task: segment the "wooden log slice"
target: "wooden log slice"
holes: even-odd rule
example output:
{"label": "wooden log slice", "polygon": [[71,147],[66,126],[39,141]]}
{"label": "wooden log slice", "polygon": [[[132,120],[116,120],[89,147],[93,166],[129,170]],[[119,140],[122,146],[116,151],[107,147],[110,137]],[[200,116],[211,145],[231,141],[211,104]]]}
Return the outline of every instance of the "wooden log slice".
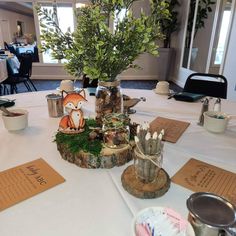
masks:
{"label": "wooden log slice", "polygon": [[115,166],[120,166],[125,164],[130,161],[133,157],[132,153],[133,147],[133,145],[128,145],[122,148],[118,149],[112,149],[105,147],[104,147],[100,153],[100,155],[96,156],[90,153],[80,151],[76,153],[71,153],[70,151],[65,144],[60,143],[57,143],[57,148],[61,155],[63,159],[75,164],[83,168],[111,168]]}
{"label": "wooden log slice", "polygon": [[125,169],[121,177],[122,184],[125,190],[131,194],[132,195],[138,198],[147,199],[156,198],[161,196],[165,194],[168,190],[170,186],[170,179],[168,175],[163,168],[160,170],[159,175],[156,181],[149,183],[144,183],[139,179],[136,176],[134,166],[133,164]]}

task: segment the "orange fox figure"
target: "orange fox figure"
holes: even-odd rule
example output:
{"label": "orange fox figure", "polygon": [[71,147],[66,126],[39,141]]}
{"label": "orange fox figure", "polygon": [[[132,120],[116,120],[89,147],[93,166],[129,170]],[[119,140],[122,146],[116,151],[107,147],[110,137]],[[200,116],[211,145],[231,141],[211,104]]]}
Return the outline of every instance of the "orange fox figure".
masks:
{"label": "orange fox figure", "polygon": [[82,131],[83,128],[85,124],[85,122],[82,110],[81,109],[83,103],[87,101],[85,96],[85,92],[86,91],[82,90],[78,93],[70,93],[65,96],[63,100],[63,106],[69,113],[68,115],[64,116],[61,120],[59,124],[59,129],[62,130],[66,130],[69,128],[70,130],[81,131]]}

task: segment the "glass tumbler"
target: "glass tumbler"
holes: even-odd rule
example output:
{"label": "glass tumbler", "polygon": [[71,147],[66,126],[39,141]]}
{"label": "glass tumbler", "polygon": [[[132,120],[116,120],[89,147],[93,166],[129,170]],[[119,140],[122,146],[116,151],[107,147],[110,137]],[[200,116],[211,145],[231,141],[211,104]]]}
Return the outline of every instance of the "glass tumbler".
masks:
{"label": "glass tumbler", "polygon": [[103,133],[103,139],[105,146],[116,149],[123,148],[129,144],[130,135],[130,131],[128,123],[129,121],[128,117],[123,114],[117,113],[106,114],[103,120],[103,128],[102,126]]}

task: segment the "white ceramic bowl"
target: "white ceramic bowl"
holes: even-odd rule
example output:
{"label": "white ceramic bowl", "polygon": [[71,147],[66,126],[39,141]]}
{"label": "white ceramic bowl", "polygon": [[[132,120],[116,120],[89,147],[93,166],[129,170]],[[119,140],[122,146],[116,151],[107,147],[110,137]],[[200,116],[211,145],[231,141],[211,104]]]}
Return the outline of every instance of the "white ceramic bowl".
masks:
{"label": "white ceramic bowl", "polygon": [[4,124],[5,128],[9,131],[15,131],[25,129],[28,125],[28,111],[23,109],[10,109],[8,110],[15,113],[19,113],[23,115],[13,116],[8,116],[4,114],[6,113],[2,113],[2,117]]}
{"label": "white ceramic bowl", "polygon": [[208,111],[203,113],[204,117],[204,128],[209,131],[215,133],[222,133],[226,130],[230,117],[226,114],[222,112],[212,111]]}
{"label": "white ceramic bowl", "polygon": [[170,93],[169,88],[169,83],[166,81],[161,81],[157,83],[155,90],[156,93],[159,94],[164,95],[168,95]]}
{"label": "white ceramic bowl", "polygon": [[69,80],[62,80],[60,84],[60,90],[63,91],[63,90],[67,92],[73,91],[74,89],[74,85],[73,81]]}
{"label": "white ceramic bowl", "polygon": [[[165,222],[164,213],[166,208],[164,207],[149,207],[147,208],[146,208],[137,213],[137,214],[134,218],[132,224],[132,236],[136,236],[135,228],[136,226],[136,224],[138,221],[139,223],[141,218],[145,218],[145,221],[155,220],[156,222],[160,222],[160,229],[162,225],[165,225],[165,229],[164,230],[163,235],[170,235],[168,234],[174,235],[171,233],[172,231],[173,224],[170,223],[170,221]],[[189,222],[187,222],[187,228],[186,226],[185,236],[195,236],[195,232],[194,232],[193,228]],[[156,212],[155,214],[159,215],[158,217],[154,219],[153,216],[150,216],[150,219],[148,215],[150,211]],[[173,212],[175,211],[171,209]],[[175,235],[179,235],[178,233]],[[177,213],[176,213],[176,214],[180,215]]]}

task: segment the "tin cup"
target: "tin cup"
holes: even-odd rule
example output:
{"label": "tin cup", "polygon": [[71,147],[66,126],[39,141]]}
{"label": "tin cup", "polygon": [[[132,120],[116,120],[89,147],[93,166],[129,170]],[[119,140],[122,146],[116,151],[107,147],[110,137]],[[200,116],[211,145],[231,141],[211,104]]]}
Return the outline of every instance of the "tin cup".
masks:
{"label": "tin cup", "polygon": [[236,208],[234,205],[224,198],[215,194],[206,192],[196,192],[189,197],[186,202],[189,213],[188,219],[194,229],[196,236],[236,236]]}
{"label": "tin cup", "polygon": [[59,117],[63,116],[64,112],[63,114],[63,104],[62,106],[63,99],[61,95],[57,94],[49,94],[45,97],[47,98],[48,108],[49,116],[52,117]]}

